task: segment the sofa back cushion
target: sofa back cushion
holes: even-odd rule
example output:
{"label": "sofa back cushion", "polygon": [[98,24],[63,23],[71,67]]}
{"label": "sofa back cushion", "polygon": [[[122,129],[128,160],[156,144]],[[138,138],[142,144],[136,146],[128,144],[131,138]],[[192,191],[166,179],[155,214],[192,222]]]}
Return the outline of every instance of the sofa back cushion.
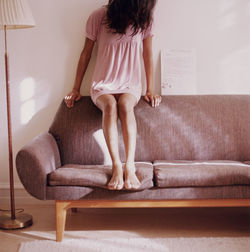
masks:
{"label": "sofa back cushion", "polygon": [[[241,161],[250,160],[250,95],[189,95],[185,96],[163,96],[161,105],[157,108],[153,108],[146,103],[142,97],[135,109],[137,124],[137,136],[136,161],[173,160],[234,160]],[[102,131],[102,113],[91,101],[90,97],[84,97],[70,109],[62,102],[51,126],[49,132],[56,138],[60,152],[62,164],[106,164],[110,163],[110,159],[107,149]],[[122,161],[125,160],[124,146],[121,131],[121,126],[119,121],[119,140],[120,152]]]}

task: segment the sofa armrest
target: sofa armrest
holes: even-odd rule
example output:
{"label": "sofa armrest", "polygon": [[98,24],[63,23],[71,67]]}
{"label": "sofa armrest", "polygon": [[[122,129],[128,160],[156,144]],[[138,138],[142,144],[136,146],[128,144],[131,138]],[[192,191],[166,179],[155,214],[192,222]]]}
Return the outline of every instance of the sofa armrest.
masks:
{"label": "sofa armrest", "polygon": [[26,190],[33,196],[37,198],[42,200],[46,199],[47,175],[56,169],[61,166],[60,156],[58,147],[56,142],[53,136],[49,133],[42,133],[27,144],[17,153],[16,160],[16,166],[19,177]]}

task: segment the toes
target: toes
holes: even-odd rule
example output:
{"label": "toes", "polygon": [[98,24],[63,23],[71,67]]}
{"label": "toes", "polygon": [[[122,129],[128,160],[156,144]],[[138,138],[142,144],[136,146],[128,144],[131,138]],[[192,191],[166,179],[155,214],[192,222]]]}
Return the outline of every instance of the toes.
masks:
{"label": "toes", "polygon": [[112,178],[108,185],[108,188],[112,190],[115,189],[115,180],[113,179]]}
{"label": "toes", "polygon": [[113,183],[109,183],[108,186],[108,187],[110,190],[114,190],[115,188],[114,189],[114,184]]}
{"label": "toes", "polygon": [[129,180],[131,179],[127,179],[125,182],[125,188],[128,189],[137,189],[141,186],[141,182],[137,179],[134,181]]}
{"label": "toes", "polygon": [[118,178],[116,177],[112,177],[109,183],[108,184],[108,188],[111,190],[120,190],[123,188],[124,182],[123,184],[123,179]]}
{"label": "toes", "polygon": [[119,183],[118,184],[116,189],[118,190],[121,190],[122,189],[124,184],[121,182]]}
{"label": "toes", "polygon": [[132,187],[131,183],[128,179],[125,183],[125,188],[127,189],[131,189]]}
{"label": "toes", "polygon": [[125,188],[128,189],[138,189],[141,185],[141,184],[137,177],[134,177],[133,179],[133,176],[131,180],[131,178],[127,178],[125,181]]}

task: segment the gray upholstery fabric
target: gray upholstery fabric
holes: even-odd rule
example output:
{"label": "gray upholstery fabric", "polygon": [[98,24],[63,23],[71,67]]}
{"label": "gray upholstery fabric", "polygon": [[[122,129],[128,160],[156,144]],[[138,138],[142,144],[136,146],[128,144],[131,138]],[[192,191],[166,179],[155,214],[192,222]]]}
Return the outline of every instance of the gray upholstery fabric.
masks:
{"label": "gray upholstery fabric", "polygon": [[[71,186],[76,186],[99,187],[103,188],[108,189],[107,185],[111,178],[112,174],[112,166],[96,165],[75,165],[71,164],[69,165],[65,165],[57,169],[49,174],[49,186],[60,186],[64,185]],[[141,186],[137,190],[142,190],[153,187],[153,164],[144,162],[135,163],[136,167],[136,172],[137,176],[141,183]]]}
{"label": "gray upholstery fabric", "polygon": [[250,165],[245,164],[241,162],[231,161],[213,161],[154,161],[154,172],[156,184],[157,187],[182,187],[197,186],[211,186],[234,185],[250,185]]}
{"label": "gray upholstery fabric", "polygon": [[250,186],[239,186],[235,185],[233,186],[227,186],[205,187],[192,187],[170,188],[154,188],[148,189],[141,191],[112,191],[100,188],[83,187],[71,186],[47,186],[47,199],[68,200],[124,200],[168,200],[199,199],[239,199],[250,198]]}
{"label": "gray upholstery fabric", "polygon": [[[86,187],[80,186],[82,187],[74,186],[47,186],[46,195],[46,199],[49,200],[77,200],[81,199],[87,195],[93,193],[96,189],[97,188],[91,187]],[[103,190],[108,191],[110,190],[103,189]]]}
{"label": "gray upholstery fabric", "polygon": [[[191,168],[196,174],[192,177],[188,172],[188,176],[193,182],[195,187],[187,183],[187,177],[182,177],[184,180],[176,180],[170,185],[182,187],[163,188],[155,187],[141,191],[110,191],[104,188],[99,188],[79,186],[47,186],[47,175],[54,171],[58,168],[69,164],[78,165],[105,165],[108,160],[107,151],[102,133],[102,117],[101,112],[91,101],[90,97],[84,97],[69,110],[62,101],[50,128],[49,133],[44,134],[35,139],[18,153],[16,160],[17,168],[20,179],[29,193],[40,199],[94,199],[171,199],[204,198],[250,198],[249,186],[235,185],[248,180],[249,174],[245,171],[229,165],[227,169],[218,170],[210,166],[209,170],[214,172],[215,180],[210,179],[204,168],[198,171],[197,167]],[[195,161],[210,160],[220,160],[224,161],[231,160],[241,162],[250,161],[250,95],[188,95],[186,96],[164,96],[160,107],[153,108],[142,99],[135,108],[135,112],[137,123],[137,130],[136,161],[177,160]],[[120,123],[119,124],[119,148],[122,161],[126,161]],[[221,181],[221,175],[224,171],[227,175]],[[195,181],[195,176],[197,180],[201,179],[200,186]],[[203,177],[202,172],[206,172],[206,178]],[[183,168],[180,172],[187,172]],[[179,174],[179,178],[185,175]],[[217,186],[219,180],[221,185]],[[208,184],[213,186],[208,188]],[[160,180],[158,175],[158,184]]]}
{"label": "gray upholstery fabric", "polygon": [[59,148],[61,159],[62,165],[69,164],[94,165],[104,165],[104,155],[101,148],[97,141],[94,137],[94,133],[101,129],[102,129],[102,116],[101,112],[92,102],[90,97],[84,97],[76,103],[72,109],[68,109],[63,100],[56,114],[53,122],[49,130],[49,131],[55,138],[57,142]]}
{"label": "gray upholstery fabric", "polygon": [[[249,115],[250,105],[250,95],[198,95],[196,96],[189,95],[185,96],[164,96],[161,105],[156,108],[151,108],[142,98],[135,109],[138,130],[137,135],[136,161],[173,160],[230,160],[243,161],[250,160],[250,119]],[[78,164],[89,165],[104,164],[105,158],[105,154],[102,148],[101,140],[95,137],[95,133],[102,128],[101,112],[91,101],[90,97],[84,97],[69,110],[62,101],[62,103],[49,130],[49,131],[55,138],[58,144],[60,152],[62,164]],[[125,160],[123,141],[120,126],[119,128],[120,151],[123,163]]]}
{"label": "gray upholstery fabric", "polygon": [[47,133],[43,133],[38,136],[32,140],[29,144],[25,145],[18,153],[16,157],[16,166],[19,177],[21,181],[25,188],[30,194],[39,199],[46,199],[47,175],[61,166],[60,158],[58,148],[56,142],[54,138],[51,134]]}

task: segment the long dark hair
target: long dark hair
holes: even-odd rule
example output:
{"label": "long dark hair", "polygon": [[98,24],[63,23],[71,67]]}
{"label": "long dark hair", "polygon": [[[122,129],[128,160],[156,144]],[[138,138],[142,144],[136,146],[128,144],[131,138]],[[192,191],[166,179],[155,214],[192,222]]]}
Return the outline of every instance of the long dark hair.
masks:
{"label": "long dark hair", "polygon": [[115,33],[121,34],[125,34],[127,29],[130,24],[133,29],[132,37],[140,31],[143,31],[149,27],[152,21],[152,13],[157,0],[109,0],[107,7],[107,18],[105,22],[108,28]]}

